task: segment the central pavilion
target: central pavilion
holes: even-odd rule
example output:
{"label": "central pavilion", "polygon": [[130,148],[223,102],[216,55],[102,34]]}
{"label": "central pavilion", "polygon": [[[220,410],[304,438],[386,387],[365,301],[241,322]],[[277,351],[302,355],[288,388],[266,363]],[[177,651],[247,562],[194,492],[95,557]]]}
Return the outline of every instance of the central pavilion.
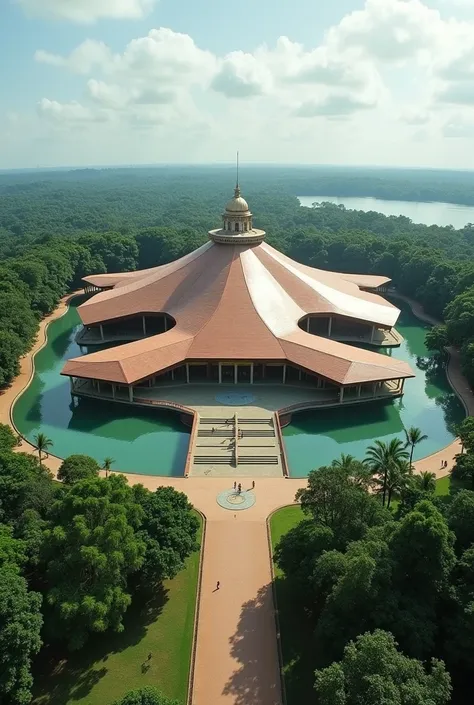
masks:
{"label": "central pavilion", "polygon": [[405,379],[414,376],[408,364],[366,347],[395,347],[403,340],[394,328],[400,311],[376,292],[387,290],[388,277],[338,273],[315,269],[296,262],[264,242],[265,232],[254,227],[252,215],[238,185],[222,216],[222,227],[209,232],[209,242],[175,262],[139,271],[93,275],[84,278],[86,293],[96,293],[78,308],[83,325],[76,339],[81,346],[109,346],[66,362],[62,374],[71,377],[71,390],[74,396],[92,396],[130,403],[160,404],[160,399],[170,399],[170,389],[196,383],[211,385],[285,385],[287,406],[300,407],[354,403],[401,396]]}

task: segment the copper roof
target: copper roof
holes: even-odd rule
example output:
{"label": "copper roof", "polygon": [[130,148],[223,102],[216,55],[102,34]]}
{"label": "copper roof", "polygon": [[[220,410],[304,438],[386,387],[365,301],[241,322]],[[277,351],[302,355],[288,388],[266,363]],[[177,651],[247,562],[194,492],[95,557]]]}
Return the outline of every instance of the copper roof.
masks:
{"label": "copper roof", "polygon": [[291,362],[342,385],[414,376],[408,364],[390,357],[307,333],[299,328],[298,321],[308,314],[338,315],[389,328],[395,324],[399,314],[398,309],[375,293],[361,291],[358,287],[375,288],[390,281],[384,277],[344,274],[315,269],[295,262],[267,244],[219,244],[211,241],[184,257],[171,263],[142,271],[88,276],[86,282],[102,287],[115,287],[95,295],[78,308],[83,324],[90,325],[109,322],[133,315],[167,313],[176,321],[175,327],[164,333],[70,360],[63,369],[63,374],[130,384],[180,363],[191,360],[259,360]]}

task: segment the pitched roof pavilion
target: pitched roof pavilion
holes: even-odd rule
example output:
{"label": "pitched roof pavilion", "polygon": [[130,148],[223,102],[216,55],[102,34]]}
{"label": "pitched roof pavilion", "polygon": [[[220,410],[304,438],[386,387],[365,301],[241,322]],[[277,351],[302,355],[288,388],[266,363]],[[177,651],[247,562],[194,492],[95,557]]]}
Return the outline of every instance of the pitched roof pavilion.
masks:
{"label": "pitched roof pavilion", "polygon": [[305,316],[340,317],[387,329],[395,325],[401,311],[373,291],[391,281],[387,277],[338,273],[315,269],[296,262],[264,242],[265,232],[253,227],[252,215],[238,185],[225,210],[222,227],[209,233],[210,240],[198,249],[171,263],[139,271],[88,276],[84,278],[85,284],[105,289],[81,305],[78,310],[84,326],[96,326],[135,316],[167,314],[175,321],[174,327],[165,332],[70,360],[65,364],[62,374],[131,385],[182,363],[193,361],[258,361],[292,363],[342,386],[409,377],[414,375],[407,363],[376,352],[365,350],[306,332],[297,325]]}

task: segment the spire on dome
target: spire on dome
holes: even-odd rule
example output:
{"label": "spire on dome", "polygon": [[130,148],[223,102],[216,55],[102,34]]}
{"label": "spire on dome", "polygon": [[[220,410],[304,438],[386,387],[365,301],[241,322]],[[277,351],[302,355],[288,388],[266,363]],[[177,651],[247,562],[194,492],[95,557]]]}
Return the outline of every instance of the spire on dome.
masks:
{"label": "spire on dome", "polygon": [[236,186],[234,190],[234,198],[239,198],[241,194],[239,184],[239,151],[237,151],[236,168]]}
{"label": "spire on dome", "polygon": [[253,228],[252,215],[247,202],[241,195],[239,180],[239,153],[237,150],[236,161],[236,184],[234,190],[234,197],[228,202],[222,215],[223,223],[220,229],[209,231],[209,234],[214,243],[227,244],[237,243],[242,244],[250,244],[254,245],[262,242],[265,236],[265,231]]}

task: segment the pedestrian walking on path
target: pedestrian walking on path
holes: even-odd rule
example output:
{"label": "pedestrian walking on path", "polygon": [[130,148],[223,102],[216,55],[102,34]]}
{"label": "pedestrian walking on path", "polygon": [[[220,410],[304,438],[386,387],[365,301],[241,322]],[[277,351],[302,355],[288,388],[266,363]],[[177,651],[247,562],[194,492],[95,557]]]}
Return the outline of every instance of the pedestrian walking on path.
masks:
{"label": "pedestrian walking on path", "polygon": [[237,484],[235,480],[233,486],[234,491],[236,490]]}
{"label": "pedestrian walking on path", "polygon": [[217,581],[216,586],[216,590],[219,590],[220,588],[220,581]]}
{"label": "pedestrian walking on path", "polygon": [[253,479],[252,484],[252,489],[256,488],[255,487],[255,482]]}

